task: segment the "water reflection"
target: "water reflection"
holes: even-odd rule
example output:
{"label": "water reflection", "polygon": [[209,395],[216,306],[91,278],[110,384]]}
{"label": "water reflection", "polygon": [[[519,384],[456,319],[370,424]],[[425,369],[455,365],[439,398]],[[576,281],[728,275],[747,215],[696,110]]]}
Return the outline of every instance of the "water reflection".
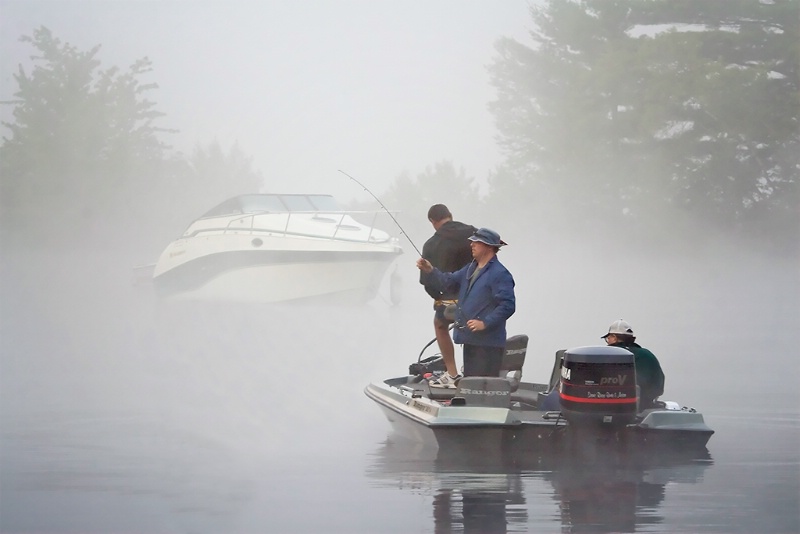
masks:
{"label": "water reflection", "polygon": [[485,533],[508,532],[507,524],[512,524],[511,532],[516,530],[515,525],[522,527],[527,523],[527,513],[520,477],[508,474],[483,474],[470,481],[462,481],[458,489],[450,487],[440,487],[433,498],[434,533],[463,532]]}
{"label": "water reflection", "polygon": [[431,505],[432,531],[438,534],[455,532],[496,533],[541,531],[560,532],[631,532],[665,521],[660,509],[669,483],[695,484],[702,481],[704,470],[713,463],[707,451],[677,458],[669,457],[624,459],[609,457],[574,458],[557,455],[505,458],[466,453],[457,457],[421,447],[402,440],[388,440],[376,449],[369,465],[367,474],[376,485],[429,496]]}
{"label": "water reflection", "polygon": [[696,483],[702,480],[703,471],[712,463],[710,457],[705,454],[694,458],[658,460],[649,465],[638,463],[626,465],[596,463],[591,465],[562,462],[551,467],[553,471],[541,471],[537,474],[552,484],[554,499],[558,501],[563,532],[634,532],[648,525],[660,524],[665,520],[659,509],[665,497],[665,487],[669,482]]}

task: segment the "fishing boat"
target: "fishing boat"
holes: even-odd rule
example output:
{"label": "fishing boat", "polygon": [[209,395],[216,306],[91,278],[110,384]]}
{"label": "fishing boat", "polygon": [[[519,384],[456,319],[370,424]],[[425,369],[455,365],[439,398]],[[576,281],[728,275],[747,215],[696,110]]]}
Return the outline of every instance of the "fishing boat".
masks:
{"label": "fishing boat", "polygon": [[247,194],[234,197],[216,206],[190,224],[181,236],[167,246],[152,269],[152,282],[159,297],[171,299],[262,303],[325,299],[341,302],[364,302],[374,298],[389,267],[402,251],[398,239],[377,228],[375,224],[382,212],[342,210],[332,196],[319,194]]}
{"label": "fishing boat", "polygon": [[703,451],[714,431],[706,425],[702,413],[673,401],[657,401],[651,406],[640,406],[633,354],[623,348],[608,346],[589,346],[557,351],[550,379],[539,383],[522,381],[522,372],[528,345],[528,335],[516,335],[507,340],[501,374],[497,377],[462,377],[454,388],[430,387],[429,380],[445,370],[440,355],[422,359],[425,349],[409,368],[409,374],[369,384],[364,393],[379,406],[391,424],[395,434],[426,445],[456,451],[468,447],[470,451],[481,450],[487,453],[543,453],[599,446],[617,452],[638,453],[654,451],[677,453]]}

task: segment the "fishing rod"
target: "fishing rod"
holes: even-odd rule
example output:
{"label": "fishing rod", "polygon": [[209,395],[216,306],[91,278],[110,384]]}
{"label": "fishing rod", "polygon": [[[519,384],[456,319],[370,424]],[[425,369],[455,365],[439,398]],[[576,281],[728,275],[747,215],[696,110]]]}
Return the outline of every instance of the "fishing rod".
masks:
{"label": "fishing rod", "polygon": [[339,172],[343,174],[352,180],[360,186],[376,200],[383,209],[391,218],[400,230],[403,235],[404,235],[421,258],[422,254],[402,227],[397,220],[392,214],[384,205],[377,196],[372,193],[369,189],[360,182],[346,172],[339,170]]}

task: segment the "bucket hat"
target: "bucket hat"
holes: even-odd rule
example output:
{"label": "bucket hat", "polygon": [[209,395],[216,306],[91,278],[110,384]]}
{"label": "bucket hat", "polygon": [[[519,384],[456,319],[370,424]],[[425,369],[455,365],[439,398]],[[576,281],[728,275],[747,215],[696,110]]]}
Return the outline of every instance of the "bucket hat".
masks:
{"label": "bucket hat", "polygon": [[478,241],[490,246],[500,247],[508,244],[501,240],[498,233],[488,228],[479,228],[473,235],[468,238],[471,241]]}

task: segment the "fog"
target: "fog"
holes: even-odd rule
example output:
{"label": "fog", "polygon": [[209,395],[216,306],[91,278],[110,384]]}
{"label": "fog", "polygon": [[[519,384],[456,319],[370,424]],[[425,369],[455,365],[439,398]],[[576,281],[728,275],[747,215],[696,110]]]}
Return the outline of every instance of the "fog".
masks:
{"label": "fog", "polygon": [[[365,454],[390,433],[388,423],[362,392],[367,382],[404,373],[432,334],[430,301],[417,282],[412,252],[399,257],[398,270],[404,282],[402,302],[392,306],[387,287],[366,306],[186,304],[158,301],[149,287],[133,286],[126,251],[76,247],[70,252],[31,249],[3,255],[0,381],[0,423],[4,443],[0,457],[4,526],[26,525],[40,531],[71,529],[161,531],[165,530],[250,531],[256,527],[237,523],[240,517],[268,519],[279,530],[294,531],[301,503],[336,502],[340,511],[304,516],[302,532],[324,527],[324,517],[343,517],[351,495],[361,495]],[[675,257],[665,255],[607,254],[594,243],[553,246],[517,240],[499,254],[516,278],[518,310],[508,323],[509,334],[526,333],[531,339],[523,377],[529,380],[546,381],[556,349],[597,343],[609,324],[620,316],[631,322],[642,344],[657,353],[667,376],[665,398],[702,410],[712,428],[761,413],[797,415],[799,301],[797,262],[745,254],[733,249]],[[719,444],[732,438],[723,431],[711,439]],[[351,468],[354,478],[344,480],[336,473]],[[332,477],[338,480],[335,492],[329,484]]]}
{"label": "fog", "polygon": [[[524,38],[530,18],[525,0],[511,0],[495,4],[481,1],[389,2],[312,0],[303,2],[58,1],[1,0],[0,55],[1,64],[0,95],[7,101],[17,88],[12,75],[18,64],[30,64],[31,45],[17,41],[43,24],[57,37],[85,51],[102,44],[98,57],[105,67],[116,65],[123,69],[145,55],[153,61],[153,72],[143,78],[160,86],[148,95],[166,115],[158,125],[181,130],[178,135],[166,135],[164,140],[188,154],[194,146],[218,140],[225,148],[237,142],[244,153],[253,156],[254,167],[263,171],[269,192],[325,192],[347,200],[360,192],[335,169],[344,169],[374,186],[385,186],[403,171],[416,173],[438,161],[450,160],[481,180],[501,160],[494,143],[493,121],[486,107],[493,95],[485,68],[494,56],[493,43],[502,36]],[[8,106],[1,107],[4,121],[8,118]]]}
{"label": "fog", "polygon": [[[433,335],[430,301],[418,283],[414,252],[408,248],[395,264],[402,283],[402,301],[392,303],[387,277],[376,298],[363,306],[314,303],[257,305],[179,303],[157,299],[150,286],[133,285],[131,274],[133,259],[124,249],[99,251],[95,248],[7,250],[2,264],[2,410],[15,419],[32,406],[20,399],[36,399],[35,409],[61,406],[65,398],[101,406],[118,404],[135,411],[145,405],[162,414],[170,413],[192,428],[203,428],[203,421],[194,419],[195,402],[219,407],[252,400],[253,405],[238,406],[225,434],[235,441],[242,425],[274,423],[271,413],[293,414],[319,425],[329,420],[290,401],[303,383],[333,382],[356,414],[373,409],[360,395],[361,388],[372,379],[403,373]],[[622,317],[632,323],[640,342],[658,355],[667,376],[666,397],[723,412],[741,408],[797,408],[799,398],[794,380],[800,367],[796,357],[800,339],[800,282],[797,259],[748,254],[729,246],[684,255],[626,252],[612,255],[595,243],[554,244],[520,240],[501,250],[500,258],[516,277],[517,311],[508,324],[509,335],[524,333],[531,337],[525,372],[527,380],[544,381],[548,376],[556,349],[599,343],[610,322]],[[304,400],[333,410],[329,403],[311,397]],[[66,391],[73,376],[80,391]]]}
{"label": "fog", "polygon": [[[307,464],[332,468],[352,459],[345,454],[377,443],[389,426],[362,391],[367,382],[404,373],[433,335],[431,302],[418,283],[414,247],[401,236],[405,253],[395,263],[403,285],[401,302],[391,302],[387,279],[378,296],[364,306],[191,304],[159,301],[150,287],[133,285],[132,266],[156,260],[137,253],[161,244],[124,242],[3,245],[0,286],[0,425],[3,435],[0,477],[3,486],[45,492],[92,492],[108,515],[109,530],[121,530],[113,514],[131,515],[124,530],[155,530],[164,508],[183,514],[184,522],[167,530],[208,530],[268,495],[278,525],[292,525],[291,493],[273,491],[271,483],[313,493],[325,490],[296,480]],[[438,160],[451,160],[481,180],[500,160],[486,103],[492,98],[484,66],[491,61],[493,41],[502,36],[522,38],[529,20],[525,1],[349,2],[51,2],[1,0],[2,99],[14,92],[13,67],[31,52],[16,39],[41,24],[84,50],[101,43],[103,64],[125,66],[142,55],[153,59],[163,126],[182,130],[171,142],[186,152],[197,142],[238,143],[267,178],[270,192],[330,192],[344,200],[365,193],[335,170],[343,168],[378,191],[403,171],[417,172]],[[498,205],[495,212],[456,212],[457,220],[496,228],[509,244],[499,255],[516,280],[517,311],[508,324],[509,335],[524,333],[531,337],[523,378],[545,382],[557,349],[596,344],[611,322],[622,317],[632,323],[640,343],[658,355],[666,375],[665,398],[703,410],[711,427],[722,418],[768,409],[796,413],[800,398],[796,382],[800,373],[800,265],[796,256],[774,255],[722,236],[667,243],[632,242],[619,233],[600,239],[518,224]],[[78,531],[83,503],[20,492],[4,496],[0,516],[31,506],[70,509]],[[400,218],[418,249],[430,234],[422,204]],[[360,482],[354,479],[329,492],[337,504]],[[51,530],[43,513],[38,530]],[[105,530],[99,518],[92,530]]]}

